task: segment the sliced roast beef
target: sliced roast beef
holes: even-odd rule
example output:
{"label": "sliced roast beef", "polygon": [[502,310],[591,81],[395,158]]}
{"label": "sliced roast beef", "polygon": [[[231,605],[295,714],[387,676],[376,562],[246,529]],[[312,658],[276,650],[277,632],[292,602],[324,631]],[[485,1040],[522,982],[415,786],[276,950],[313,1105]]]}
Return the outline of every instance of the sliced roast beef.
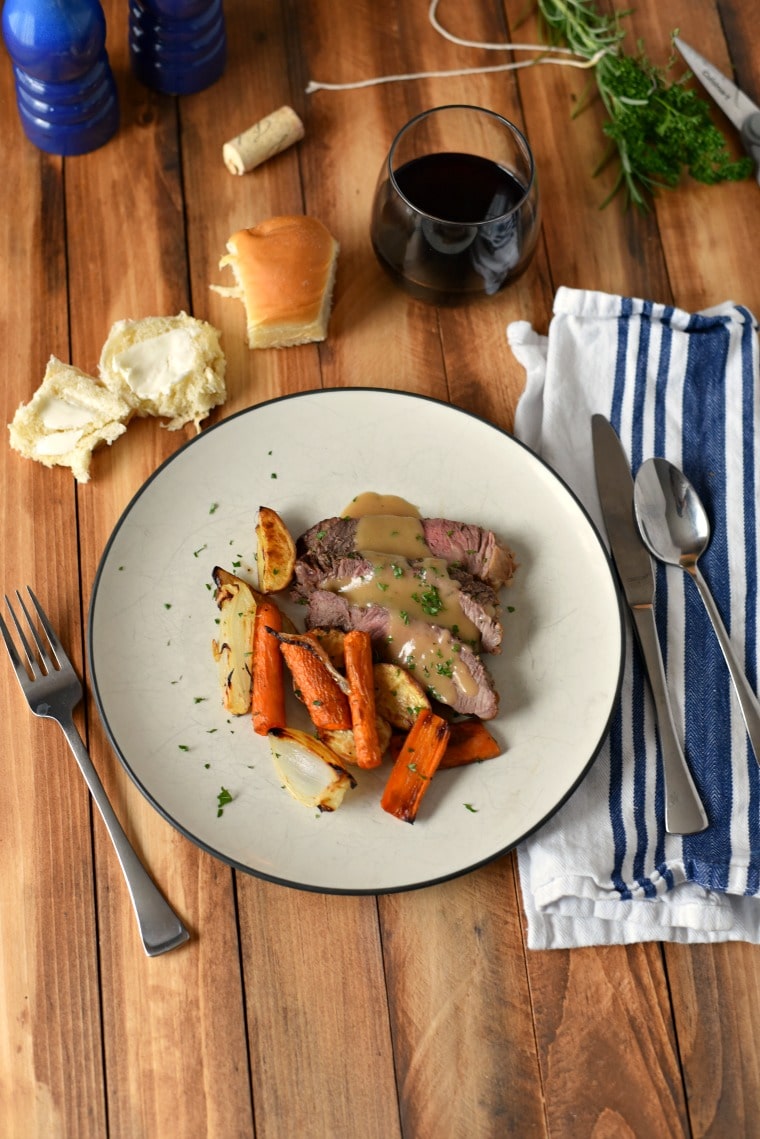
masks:
{"label": "sliced roast beef", "polygon": [[292,590],[293,599],[299,601],[315,589],[329,587],[330,582],[339,582],[354,578],[371,576],[373,570],[372,563],[357,554],[339,556],[334,560],[325,559],[313,562],[302,557],[296,561],[294,574],[295,580]]}
{"label": "sliced roast beef", "polygon": [[328,590],[316,589],[309,594],[305,618],[306,628],[336,628],[348,631],[355,629],[368,632],[375,644],[387,638],[390,619],[389,611],[381,606],[365,606],[351,605],[343,595]]}
{"label": "sliced roast beef", "polygon": [[[347,631],[353,628],[363,630],[369,633],[379,655],[385,659],[396,660],[403,665],[408,663],[400,653],[401,647],[389,643],[390,612],[380,605],[362,606],[351,605],[342,594],[316,588],[308,596],[305,624],[309,628],[324,627],[339,628]],[[465,669],[473,683],[467,685],[467,692],[459,688],[447,703],[456,712],[474,715],[486,720],[496,716],[499,701],[492,679],[482,661],[467,645],[457,644],[458,667]],[[416,676],[424,684],[426,679],[417,671]],[[412,626],[409,630],[410,640],[414,638],[414,630]],[[429,686],[433,692],[436,686],[431,682]],[[448,631],[441,630],[443,635],[448,635]]]}
{"label": "sliced roast beef", "polygon": [[478,526],[438,518],[422,520],[425,541],[434,556],[441,557],[450,564],[458,565],[472,576],[488,583],[496,590],[510,583],[516,570],[516,562],[513,552],[499,543],[493,531],[485,530]]}
{"label": "sliced roast beef", "polygon": [[[489,584],[474,577],[459,566],[450,566],[449,577],[459,584],[459,604],[463,613],[476,627],[480,635],[480,647],[484,652],[500,653],[503,632],[499,617],[499,603],[497,594]],[[341,583],[354,579],[371,577],[373,572],[372,563],[358,555],[350,557],[341,557],[332,565],[321,567],[298,561],[295,572],[296,583],[292,591],[293,599],[299,602],[305,601],[316,590],[326,591],[331,589],[338,590]],[[421,569],[423,564],[419,558],[407,562],[412,570]]]}
{"label": "sliced roast beef", "polygon": [[311,527],[300,536],[296,543],[296,551],[298,560],[315,567],[325,569],[344,557],[357,556],[356,539],[358,519],[333,517],[322,521]]}
{"label": "sliced roast beef", "polygon": [[487,582],[481,581],[457,566],[450,566],[448,571],[451,578],[459,582],[460,588],[459,603],[464,614],[479,630],[481,638],[481,649],[486,652],[497,653],[501,651],[503,631],[499,617],[500,607],[497,593]]}
{"label": "sliced roast beef", "polygon": [[[474,577],[487,582],[496,590],[511,581],[517,566],[514,555],[506,546],[499,543],[493,531],[473,525],[438,518],[421,520],[425,540],[433,556],[443,558],[447,563],[459,566]],[[324,520],[309,529],[297,541],[297,556],[306,573],[311,568],[326,570],[339,559],[359,555],[356,545],[358,519],[336,517]]]}

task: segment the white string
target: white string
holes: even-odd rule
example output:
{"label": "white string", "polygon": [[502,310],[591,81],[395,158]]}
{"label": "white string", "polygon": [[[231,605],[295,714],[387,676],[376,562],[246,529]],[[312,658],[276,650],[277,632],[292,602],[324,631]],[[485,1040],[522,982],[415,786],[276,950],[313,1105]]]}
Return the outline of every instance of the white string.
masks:
{"label": "white string", "polygon": [[440,78],[511,71],[539,64],[549,64],[587,69],[594,67],[606,52],[606,48],[601,49],[590,57],[579,56],[568,48],[543,45],[510,43],[502,44],[466,40],[456,36],[441,25],[437,17],[437,10],[440,0],[431,0],[428,11],[428,20],[436,32],[449,41],[459,46],[498,51],[527,51],[539,53],[536,58],[495,65],[451,70],[430,71],[380,76],[353,82],[335,83],[311,81],[307,84],[306,93],[310,94],[319,90],[336,91],[360,89],[383,84],[429,78]]}
{"label": "white string", "polygon": [[437,18],[437,10],[440,0],[431,0],[428,11],[428,19],[432,26],[442,37],[459,46],[469,47],[499,51],[507,50],[516,51],[531,51],[544,52],[548,50],[561,54],[575,55],[570,48],[552,47],[547,49],[547,45],[517,44],[510,43],[502,44],[468,40],[458,37],[444,28]]}

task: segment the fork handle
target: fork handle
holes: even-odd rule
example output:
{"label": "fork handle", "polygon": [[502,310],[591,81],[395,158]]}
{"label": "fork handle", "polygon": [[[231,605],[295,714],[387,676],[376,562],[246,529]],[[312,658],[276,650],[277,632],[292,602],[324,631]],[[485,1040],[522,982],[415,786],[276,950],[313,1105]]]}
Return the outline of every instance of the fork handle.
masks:
{"label": "fork handle", "polygon": [[125,878],[136,916],[144,948],[148,956],[156,956],[181,945],[190,938],[189,932],[168,904],[149,876],[131,844],[116,815],[73,719],[58,720],[61,726],[103,820],[114,847]]}

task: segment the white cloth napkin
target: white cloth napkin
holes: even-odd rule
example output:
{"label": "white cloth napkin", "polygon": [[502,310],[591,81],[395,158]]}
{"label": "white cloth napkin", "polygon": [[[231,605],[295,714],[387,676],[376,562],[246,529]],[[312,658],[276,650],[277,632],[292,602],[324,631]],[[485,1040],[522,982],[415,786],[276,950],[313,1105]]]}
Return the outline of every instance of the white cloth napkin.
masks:
{"label": "white cloth napkin", "polygon": [[[687,943],[741,940],[760,944],[760,770],[749,745],[726,665],[693,582],[678,568],[657,566],[656,610],[676,724],[710,819],[707,831],[687,838],[664,834],[662,775],[651,696],[629,626],[621,696],[608,737],[588,776],[563,807],[517,850],[531,948],[560,948],[657,940]],[[606,541],[594,476],[590,419],[596,411],[608,417],[621,437],[634,474],[645,457],[663,455],[683,469],[704,502],[713,525],[713,540],[699,562],[753,686],[757,687],[758,617],[758,512],[760,500],[760,406],[757,323],[748,311],[729,302],[697,315],[648,301],[560,288],[547,338],[537,334],[527,322],[510,323],[506,333],[515,357],[526,368],[527,386],[516,411],[515,434],[543,457],[580,497]]]}

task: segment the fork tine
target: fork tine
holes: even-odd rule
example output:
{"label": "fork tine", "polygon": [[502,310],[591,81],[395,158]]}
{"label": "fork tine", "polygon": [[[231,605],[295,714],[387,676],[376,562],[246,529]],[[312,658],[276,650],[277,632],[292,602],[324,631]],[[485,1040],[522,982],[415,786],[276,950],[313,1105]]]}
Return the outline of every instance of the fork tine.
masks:
{"label": "fork tine", "polygon": [[[15,623],[31,666],[34,668],[35,658],[41,663],[44,674],[49,674],[54,671],[56,666],[49,656],[48,647],[43,641],[25,603],[20,591],[16,589],[16,596],[27,622],[28,630],[37,649],[38,657],[35,657],[27,639],[14,612],[13,615]],[[32,597],[31,590],[27,587],[28,591]]]}
{"label": "fork tine", "polygon": [[[32,601],[42,627],[47,637],[54,667],[60,669],[70,662],[61,643],[45,612],[30,586],[26,588]],[[37,642],[39,647],[39,639]]]}
{"label": "fork tine", "polygon": [[[6,594],[5,600],[17,634],[23,648],[26,660],[26,669],[33,679],[40,670],[38,660],[17,615],[17,614],[9,598]],[[24,605],[18,590],[16,590],[16,597],[26,613]],[[27,622],[29,619],[27,612]]]}
{"label": "fork tine", "polygon": [[[28,684],[30,679],[29,674],[17,650],[15,642],[5,621],[0,614],[0,631],[13,666],[19,680],[22,685]],[[13,613],[9,600],[6,595],[5,599],[9,609]]]}

